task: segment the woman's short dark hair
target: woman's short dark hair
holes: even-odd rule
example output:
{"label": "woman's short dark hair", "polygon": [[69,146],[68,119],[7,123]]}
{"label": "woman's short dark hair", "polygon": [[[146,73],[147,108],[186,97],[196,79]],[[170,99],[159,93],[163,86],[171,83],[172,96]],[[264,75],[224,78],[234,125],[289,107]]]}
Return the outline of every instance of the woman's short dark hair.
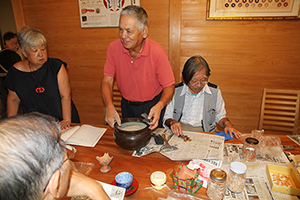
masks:
{"label": "woman's short dark hair", "polygon": [[183,81],[184,81],[186,85],[188,85],[190,81],[193,77],[195,73],[203,69],[203,67],[206,71],[206,76],[209,77],[210,75],[210,69],[208,64],[205,59],[200,56],[191,56],[186,62],[183,69],[182,73]]}

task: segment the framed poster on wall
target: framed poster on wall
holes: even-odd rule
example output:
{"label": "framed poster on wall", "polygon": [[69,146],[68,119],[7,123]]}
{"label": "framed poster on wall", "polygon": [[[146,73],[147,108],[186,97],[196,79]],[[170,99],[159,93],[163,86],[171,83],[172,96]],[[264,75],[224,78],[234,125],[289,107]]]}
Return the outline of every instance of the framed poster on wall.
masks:
{"label": "framed poster on wall", "polygon": [[119,16],[122,9],[128,5],[135,5],[140,6],[140,0],[78,0],[80,17],[81,28],[104,27],[118,27],[119,25]]}
{"label": "framed poster on wall", "polygon": [[300,15],[299,11],[300,7],[300,0],[207,0],[207,20],[221,20],[250,19],[300,19]]}

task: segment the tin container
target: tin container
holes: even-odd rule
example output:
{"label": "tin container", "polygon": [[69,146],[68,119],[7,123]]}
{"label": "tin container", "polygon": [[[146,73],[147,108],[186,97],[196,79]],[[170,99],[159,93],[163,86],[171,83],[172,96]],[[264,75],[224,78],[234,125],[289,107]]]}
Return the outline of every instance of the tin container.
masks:
{"label": "tin container", "polygon": [[216,169],[211,170],[210,175],[210,177],[208,181],[207,191],[207,195],[210,199],[215,200],[219,200],[223,199],[225,194],[226,188],[226,184],[227,174],[226,172],[218,168]]}
{"label": "tin container", "polygon": [[252,162],[256,161],[257,148],[258,146],[259,141],[255,138],[252,138],[250,137],[246,139],[244,144],[243,147],[243,155],[244,159],[245,159],[250,162]]}

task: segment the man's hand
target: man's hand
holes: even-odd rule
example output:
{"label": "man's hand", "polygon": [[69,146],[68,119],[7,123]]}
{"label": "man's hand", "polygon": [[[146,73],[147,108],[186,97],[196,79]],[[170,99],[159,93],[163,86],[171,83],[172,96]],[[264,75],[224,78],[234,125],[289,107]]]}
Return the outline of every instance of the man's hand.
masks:
{"label": "man's hand", "polygon": [[106,121],[113,129],[115,123],[116,121],[118,125],[121,126],[121,120],[119,115],[115,109],[114,107],[110,108],[106,108],[105,122]]}
{"label": "man's hand", "polygon": [[181,125],[178,121],[174,120],[173,119],[170,123],[170,128],[173,134],[177,135],[178,136],[184,133],[182,131]]}
{"label": "man's hand", "polygon": [[70,173],[70,183],[67,194],[68,197],[81,196],[87,196],[92,199],[95,200],[108,200],[110,199],[107,195],[102,186],[100,183],[96,182],[96,180],[90,178],[78,172],[72,171]]}
{"label": "man's hand", "polygon": [[240,138],[242,134],[237,130],[234,128],[232,124],[228,121],[225,125],[224,132],[227,133],[229,132],[231,137],[234,135],[232,135],[233,133],[238,140]]}
{"label": "man's hand", "polygon": [[178,136],[182,134],[183,133],[182,130],[181,124],[177,121],[170,118],[168,118],[167,120],[166,118],[165,125],[167,126],[171,129],[172,133]]}
{"label": "man's hand", "polygon": [[153,118],[152,122],[149,123],[150,127],[148,127],[152,130],[155,129],[158,125],[160,117],[161,111],[163,107],[159,101],[156,105],[151,108],[149,113],[148,118],[149,119]]}

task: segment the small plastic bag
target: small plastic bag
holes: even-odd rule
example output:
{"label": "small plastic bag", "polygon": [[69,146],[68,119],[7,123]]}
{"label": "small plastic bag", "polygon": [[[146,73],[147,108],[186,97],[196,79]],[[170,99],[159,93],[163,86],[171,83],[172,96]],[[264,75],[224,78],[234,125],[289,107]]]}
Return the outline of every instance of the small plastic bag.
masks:
{"label": "small plastic bag", "polygon": [[282,153],[283,149],[282,147],[280,138],[275,136],[264,136],[259,139],[259,143],[258,154],[264,159],[266,159],[280,156]]}
{"label": "small plastic bag", "polygon": [[249,137],[255,138],[259,140],[260,140],[260,138],[264,136],[264,130],[252,130],[250,134],[244,134],[238,139],[243,143],[245,143],[245,140]]}
{"label": "small plastic bag", "polygon": [[191,195],[191,194],[180,191],[175,190],[171,190],[168,194],[167,198],[163,198],[159,197],[158,200],[208,200],[210,199],[206,196],[201,195],[199,194],[195,194]]}

